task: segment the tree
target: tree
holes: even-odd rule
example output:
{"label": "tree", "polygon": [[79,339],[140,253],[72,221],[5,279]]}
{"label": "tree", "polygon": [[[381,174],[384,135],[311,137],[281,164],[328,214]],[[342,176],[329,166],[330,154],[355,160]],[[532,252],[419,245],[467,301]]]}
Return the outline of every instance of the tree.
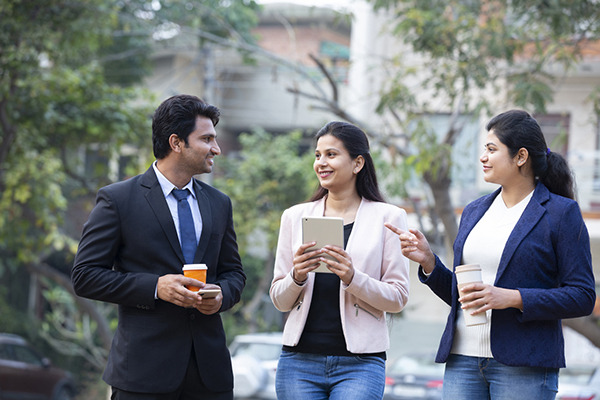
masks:
{"label": "tree", "polygon": [[[243,263],[250,284],[258,280],[256,287],[247,287],[243,294],[239,312],[240,317],[247,323],[249,332],[271,328],[265,325],[264,316],[259,313],[273,276],[273,269],[281,214],[287,208],[295,204],[308,200],[312,189],[318,184],[312,169],[313,154],[302,154],[302,134],[297,132],[276,136],[256,128],[251,134],[242,134],[239,138],[242,148],[239,154],[226,157],[219,167],[223,169],[223,176],[216,179],[213,184],[231,197],[234,211],[234,222]],[[253,255],[252,250],[258,247],[263,249],[262,254]],[[261,260],[256,263],[252,258]]]}
{"label": "tree", "polygon": [[[81,223],[91,208],[97,188],[118,179],[109,166],[122,160],[121,170],[127,175],[136,174],[149,166],[145,157],[120,158],[125,145],[136,147],[139,155],[150,154],[150,114],[156,105],[153,96],[146,91],[128,86],[139,81],[147,69],[149,51],[170,27],[188,23],[219,38],[235,34],[249,37],[249,29],[254,23],[255,2],[192,1],[184,3],[164,1],[70,0],[0,0],[0,188],[0,274],[3,286],[19,288],[8,292],[7,299],[10,306],[20,311],[28,309],[44,322],[41,333],[48,341],[64,351],[85,356],[97,368],[103,368],[105,355],[112,339],[111,313],[115,309],[74,296],[69,276]],[[28,296],[28,288],[34,286],[44,288],[44,303],[40,296]],[[135,73],[121,74],[124,60],[135,63]],[[81,156],[92,149],[100,163]],[[38,306],[29,307],[32,297]],[[189,13],[190,7],[197,7],[197,12]],[[48,307],[54,312],[43,312]]]}
{"label": "tree", "polygon": [[[141,144],[139,134],[147,131],[149,110],[139,99],[149,95],[139,91],[109,86],[103,81],[101,66],[89,61],[103,38],[98,33],[111,26],[110,12],[104,8],[104,2],[94,0],[75,2],[55,0],[51,1],[16,1],[0,3],[0,18],[4,22],[0,31],[0,208],[0,270],[4,283],[10,285],[20,275],[43,276],[68,291],[70,287],[68,256],[76,250],[76,238],[65,226],[66,211],[83,195],[90,195],[94,190],[82,174],[77,173],[77,150],[82,146],[101,143],[108,155],[115,155],[124,143]],[[110,345],[111,333],[108,321],[100,316],[92,302],[74,297],[75,301],[97,321],[96,345],[106,348]],[[27,286],[14,291],[13,305],[22,310],[27,294]],[[56,254],[66,255],[60,261]]]}

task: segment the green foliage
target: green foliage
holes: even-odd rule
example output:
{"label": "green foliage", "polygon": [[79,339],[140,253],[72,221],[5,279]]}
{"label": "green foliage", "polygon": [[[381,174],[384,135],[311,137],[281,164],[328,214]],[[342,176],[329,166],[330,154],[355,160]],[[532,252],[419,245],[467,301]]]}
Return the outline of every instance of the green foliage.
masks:
{"label": "green foliage", "polygon": [[[110,9],[105,1],[88,0],[70,1],[59,0],[39,1],[34,0],[20,1],[0,1],[0,122],[0,274],[3,283],[17,283],[11,290],[21,295],[10,298],[8,304],[22,315],[26,315],[28,282],[25,264],[35,265],[46,261],[59,252],[67,259],[76,251],[77,239],[66,227],[68,214],[80,199],[80,194],[93,194],[98,187],[86,179],[81,167],[80,149],[92,144],[103,148],[110,157],[117,155],[122,145],[148,146],[150,109],[145,101],[152,101],[152,96],[145,91],[119,88],[105,83],[102,69],[94,60],[96,52],[113,26]],[[48,290],[44,306],[58,313],[50,312],[46,316],[74,315],[63,300],[52,303],[57,291],[68,297],[67,292],[56,288],[56,283],[46,280],[42,290]],[[44,343],[48,348],[51,341],[44,339],[44,325],[30,317],[27,332],[19,332],[32,341]],[[82,321],[60,320],[60,326],[67,331]],[[62,356],[66,362],[79,362],[77,370],[84,361]],[[69,271],[70,265],[61,265],[59,271]]]}
{"label": "green foliage", "polygon": [[[239,138],[242,148],[239,154],[232,154],[220,160],[218,164],[222,169],[224,175],[214,180],[215,186],[226,193],[231,197],[234,211],[234,222],[243,265],[247,278],[247,283],[240,303],[230,312],[224,315],[224,324],[228,337],[232,338],[237,334],[247,332],[247,325],[251,317],[254,329],[267,331],[275,329],[280,325],[280,314],[274,310],[266,292],[272,274],[274,257],[278,236],[281,215],[285,209],[293,205],[307,200],[318,183],[312,168],[313,154],[301,154],[301,133],[297,132],[281,135],[273,135],[261,129],[255,129],[252,134],[242,134]],[[257,300],[266,307],[257,306],[250,317],[243,308]]]}
{"label": "green foliage", "polygon": [[[250,43],[255,42],[250,31],[259,22],[255,12],[260,8],[253,0],[237,1],[205,0],[190,0],[184,1],[163,0],[159,2],[155,0],[128,0],[126,1],[110,1],[116,23],[116,28],[111,36],[104,41],[98,53],[108,82],[126,86],[138,83],[151,72],[151,63],[149,56],[160,41],[172,38],[174,32],[181,32],[188,28],[197,29],[225,38],[230,38]],[[205,39],[199,38],[197,43],[202,47],[205,43]]]}
{"label": "green foliage", "polygon": [[416,173],[420,175],[430,174],[435,181],[440,173],[446,173],[449,166],[449,162],[452,148],[447,144],[441,143],[434,132],[425,120],[418,120],[416,126],[411,135],[411,142],[415,147],[417,151],[414,155],[409,156],[405,161],[407,165],[413,167]]}
{"label": "green foliage", "polygon": [[553,97],[553,91],[547,82],[551,82],[551,78],[546,76],[541,75],[537,76],[527,72],[516,74],[508,77],[509,89],[509,96],[514,104],[519,107],[526,108],[531,105],[533,112],[545,113],[546,109],[545,105],[551,102]]}
{"label": "green foliage", "polygon": [[[507,78],[509,99],[518,106],[543,112],[547,103],[552,100],[552,78],[543,70],[549,63],[560,63],[566,68],[572,67],[581,58],[581,45],[587,40],[597,38],[600,33],[600,8],[594,0],[571,1],[565,0],[542,2],[531,0],[521,0],[512,2],[473,0],[370,0],[376,9],[382,8],[394,11],[393,33],[404,40],[416,52],[426,57],[423,71],[429,71],[424,80],[425,85],[434,90],[434,97],[441,94],[448,97],[450,106],[459,96],[469,105],[473,88],[484,89]],[[382,98],[383,105],[394,106],[393,100]],[[390,94],[396,89],[397,84],[391,83]]]}
{"label": "green foliage", "polygon": [[[448,214],[441,215],[447,235],[445,239],[449,252],[457,229],[454,216],[447,205],[452,152],[451,147],[456,143],[463,126],[457,116],[470,116],[478,119],[484,109],[488,115],[495,115],[508,104],[538,113],[545,113],[546,105],[553,100],[556,76],[548,71],[561,70],[568,71],[583,59],[583,46],[600,38],[600,8],[595,0],[570,1],[566,0],[539,1],[535,0],[498,1],[478,0],[368,0],[376,10],[384,9],[390,17],[386,30],[407,45],[397,54],[391,54],[384,71],[388,72],[376,111],[394,118],[398,125],[395,130],[404,140],[403,148],[398,147],[406,166],[414,169],[429,186],[438,210]],[[431,113],[450,113],[449,123],[442,135],[437,136],[418,122]]]}
{"label": "green foliage", "polygon": [[224,177],[215,180],[215,186],[222,190],[230,196],[233,202],[235,227],[242,254],[246,254],[250,247],[258,243],[253,242],[257,236],[257,232],[265,235],[266,250],[270,253],[274,253],[277,241],[280,218],[283,211],[290,206],[307,200],[311,190],[317,186],[316,178],[312,170],[312,154],[300,155],[300,132],[276,136],[256,128],[252,134],[242,134],[239,138],[242,148],[238,156],[228,156],[223,161]]}
{"label": "green foliage", "polygon": [[26,330],[28,324],[28,320],[27,316],[20,313],[10,305],[6,299],[7,295],[8,287],[0,287],[0,332],[6,333],[23,334]]}

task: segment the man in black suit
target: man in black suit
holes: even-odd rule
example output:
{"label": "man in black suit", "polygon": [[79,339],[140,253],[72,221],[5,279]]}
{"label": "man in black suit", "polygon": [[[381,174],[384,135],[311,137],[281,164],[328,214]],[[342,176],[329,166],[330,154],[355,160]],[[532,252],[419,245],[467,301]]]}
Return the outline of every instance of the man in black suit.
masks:
{"label": "man in black suit", "polygon": [[[246,279],[239,256],[233,224],[231,202],[228,196],[192,177],[197,174],[210,173],[214,162],[213,158],[220,153],[215,130],[220,114],[219,110],[194,96],[178,95],[165,100],[156,110],[152,122],[153,151],[157,160],[144,174],[99,189],[96,204],[85,225],[72,272],[72,281],[77,295],[118,304],[119,323],[114,337],[103,378],[112,388],[112,400],[233,399],[233,379],[231,363],[220,313],[231,308],[239,301]],[[182,275],[182,266],[187,263],[203,263],[208,266],[207,285]],[[220,289],[221,293],[213,298],[205,298],[187,289],[185,285],[199,286],[205,289]],[[178,203],[187,199],[188,213],[181,210]],[[179,200],[175,198],[181,189],[187,189]],[[186,246],[180,244],[182,240],[198,246]]]}

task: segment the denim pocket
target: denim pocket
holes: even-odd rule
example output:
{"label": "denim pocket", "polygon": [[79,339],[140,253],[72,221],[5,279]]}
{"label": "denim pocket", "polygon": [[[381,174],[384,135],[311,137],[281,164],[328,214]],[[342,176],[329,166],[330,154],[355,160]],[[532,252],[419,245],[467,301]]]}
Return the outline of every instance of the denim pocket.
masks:
{"label": "denim pocket", "polygon": [[365,363],[367,363],[379,365],[385,368],[385,360],[380,357],[376,356],[364,355],[359,355],[355,356],[355,358],[358,362]]}

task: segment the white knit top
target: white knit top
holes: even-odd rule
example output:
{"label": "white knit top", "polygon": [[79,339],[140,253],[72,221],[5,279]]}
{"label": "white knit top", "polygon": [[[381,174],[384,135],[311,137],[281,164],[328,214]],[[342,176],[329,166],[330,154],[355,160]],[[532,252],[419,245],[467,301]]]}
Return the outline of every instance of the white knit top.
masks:
{"label": "white knit top", "polygon": [[[500,260],[507,241],[516,224],[533,195],[533,191],[512,208],[507,208],[500,193],[495,199],[490,207],[469,234],[464,244],[462,264],[481,264],[483,283],[493,285],[496,277]],[[459,309],[453,345],[450,353],[479,357],[492,358],[490,342],[491,310],[487,310],[487,323],[485,324],[467,327],[464,321],[463,310]]]}

